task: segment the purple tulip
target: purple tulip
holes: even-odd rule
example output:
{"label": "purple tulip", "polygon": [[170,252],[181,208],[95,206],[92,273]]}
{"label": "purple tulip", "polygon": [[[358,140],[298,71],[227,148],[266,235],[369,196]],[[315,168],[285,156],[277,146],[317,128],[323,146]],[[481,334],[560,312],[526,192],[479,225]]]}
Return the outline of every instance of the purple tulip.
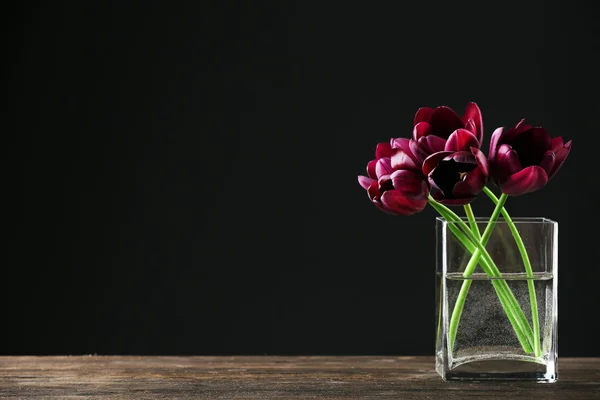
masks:
{"label": "purple tulip", "polygon": [[366,190],[369,198],[375,206],[389,213],[399,215],[410,215],[422,211],[426,206],[429,193],[429,185],[426,178],[421,171],[420,163],[409,147],[409,139],[392,139],[390,143],[379,143],[376,148],[376,158],[368,163],[367,168],[368,176],[358,176],[358,182]]}
{"label": "purple tulip", "polygon": [[564,145],[562,137],[551,138],[544,128],[525,124],[523,119],[516,126],[505,131],[503,128],[499,128],[493,133],[490,144],[489,158],[491,178],[500,188],[503,193],[515,196],[533,192],[545,186],[549,179],[553,177],[563,164],[571,149],[571,140]]}
{"label": "purple tulip", "polygon": [[443,150],[428,156],[423,163],[422,170],[423,174],[427,176],[430,184],[436,190],[432,195],[436,201],[448,205],[463,205],[469,203],[482,191],[488,180],[489,172],[488,163],[486,157],[479,149],[479,142],[473,133],[465,129],[458,129],[449,136]]}
{"label": "purple tulip", "polygon": [[465,129],[471,132],[476,138],[478,143],[477,148],[482,143],[483,137],[483,126],[482,115],[480,110],[476,103],[470,102],[467,106],[463,118],[459,117],[457,113],[450,108],[445,106],[440,106],[434,109],[425,107],[418,110],[414,118],[413,139],[410,143],[413,154],[422,162],[430,155],[444,150],[445,145],[452,133],[459,129]]}

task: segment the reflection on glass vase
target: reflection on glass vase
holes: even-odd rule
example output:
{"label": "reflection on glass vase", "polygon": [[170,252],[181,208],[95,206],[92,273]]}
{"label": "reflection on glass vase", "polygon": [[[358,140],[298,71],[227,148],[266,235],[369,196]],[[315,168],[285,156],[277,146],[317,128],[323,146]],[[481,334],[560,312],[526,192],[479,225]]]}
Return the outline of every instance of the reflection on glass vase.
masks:
{"label": "reflection on glass vase", "polygon": [[545,218],[516,218],[508,222],[501,219],[489,227],[486,219],[477,219],[477,226],[481,232],[491,228],[491,233],[485,243],[466,243],[457,239],[457,229],[465,225],[439,218],[436,223],[437,249],[436,290],[436,370],[444,380],[527,380],[549,383],[557,380],[557,311],[558,223]]}

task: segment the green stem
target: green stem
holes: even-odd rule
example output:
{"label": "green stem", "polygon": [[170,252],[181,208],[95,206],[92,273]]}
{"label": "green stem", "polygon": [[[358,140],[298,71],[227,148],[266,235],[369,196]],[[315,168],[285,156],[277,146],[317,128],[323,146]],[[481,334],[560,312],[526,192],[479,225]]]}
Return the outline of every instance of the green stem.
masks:
{"label": "green stem", "polygon": [[[450,348],[453,348],[458,330],[459,323],[466,300],[469,291],[472,283],[472,279],[465,279],[463,282],[454,306],[449,326],[449,336]],[[465,212],[473,233],[480,242],[481,240],[481,235],[475,219],[473,211],[469,203],[464,206]],[[469,278],[470,274],[465,271],[463,275],[464,278]]]}
{"label": "green stem", "polygon": [[464,207],[467,218],[471,227],[472,232],[474,233],[477,238],[481,240],[481,236],[472,208],[470,204],[465,204]]}
{"label": "green stem", "polygon": [[[536,294],[533,278],[533,271],[529,257],[523,241],[514,223],[504,207],[502,209],[502,214],[515,240],[517,246],[522,258],[528,279],[527,279],[532,316],[534,348],[534,353],[537,358],[541,355],[540,342],[540,334],[539,319]],[[497,205],[500,201],[489,188],[485,187],[484,191],[489,198]]]}
{"label": "green stem", "polygon": [[[481,259],[480,263],[485,273],[491,277],[501,277],[498,269],[486,250],[480,243],[465,223],[453,212],[442,204],[438,203],[430,196],[428,203],[450,223],[446,225],[471,253],[479,252]],[[505,281],[501,279],[492,279],[492,284],[497,293],[502,306],[506,313],[525,352],[529,353],[533,351],[529,344],[529,340],[528,334],[531,330],[523,313],[512,292]],[[458,324],[459,317],[456,317],[454,324]],[[450,346],[452,349],[453,341]]]}

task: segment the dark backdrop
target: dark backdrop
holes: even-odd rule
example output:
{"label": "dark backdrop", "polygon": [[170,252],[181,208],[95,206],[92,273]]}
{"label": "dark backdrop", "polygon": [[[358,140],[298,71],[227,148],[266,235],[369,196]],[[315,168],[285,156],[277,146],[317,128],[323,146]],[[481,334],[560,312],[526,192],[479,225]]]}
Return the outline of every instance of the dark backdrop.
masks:
{"label": "dark backdrop", "polygon": [[[4,214],[8,237],[2,280],[2,354],[434,354],[434,213],[430,209],[411,217],[392,217],[373,208],[357,181],[379,142],[410,134],[416,108],[446,104],[462,112],[468,100],[477,102],[483,110],[487,144],[494,127],[514,124],[522,117],[574,142],[572,153],[561,171],[543,191],[509,200],[513,216],[547,216],[560,222],[560,351],[563,356],[600,355],[594,328],[598,306],[597,215],[599,83],[597,1],[482,1],[294,1],[284,2],[132,1],[19,3],[3,11],[5,50],[3,129],[5,144]],[[474,203],[475,211],[487,214],[490,209],[483,197]]]}

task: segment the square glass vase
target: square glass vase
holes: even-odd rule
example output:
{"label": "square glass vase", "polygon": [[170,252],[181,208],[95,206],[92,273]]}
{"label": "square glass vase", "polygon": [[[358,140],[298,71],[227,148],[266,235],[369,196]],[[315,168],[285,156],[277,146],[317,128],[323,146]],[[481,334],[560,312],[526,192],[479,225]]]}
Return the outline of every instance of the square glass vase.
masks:
{"label": "square glass vase", "polygon": [[[489,220],[479,218],[472,224],[465,220],[460,223],[436,218],[436,370],[444,380],[480,381],[491,380],[513,380],[552,383],[557,380],[557,322],[558,222],[543,218],[514,218],[510,223],[501,218],[488,228]],[[475,239],[475,224],[482,236],[487,228],[492,230],[488,240],[474,243],[463,232],[469,228]]]}

